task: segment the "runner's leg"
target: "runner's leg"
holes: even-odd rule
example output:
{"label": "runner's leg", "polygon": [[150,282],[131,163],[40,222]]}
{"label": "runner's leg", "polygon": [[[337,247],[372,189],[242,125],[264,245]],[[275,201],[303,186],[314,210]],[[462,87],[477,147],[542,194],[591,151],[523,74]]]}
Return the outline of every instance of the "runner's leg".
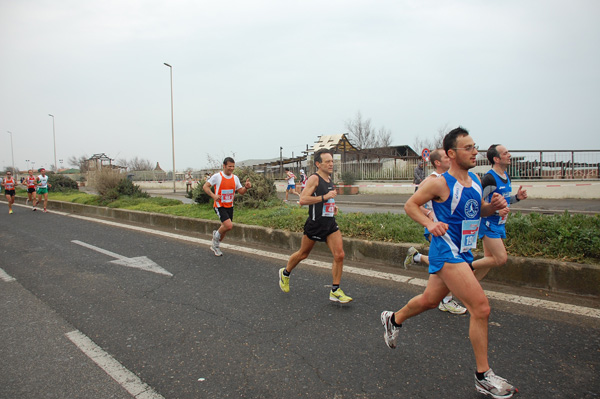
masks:
{"label": "runner's leg", "polygon": [[489,369],[488,358],[488,321],[490,312],[490,308],[488,300],[482,288],[471,269],[467,263],[460,263],[456,264],[446,263],[438,274],[445,284],[452,292],[454,296],[458,297],[467,308],[470,314],[470,319],[469,336],[474,352],[478,372],[484,372]]}

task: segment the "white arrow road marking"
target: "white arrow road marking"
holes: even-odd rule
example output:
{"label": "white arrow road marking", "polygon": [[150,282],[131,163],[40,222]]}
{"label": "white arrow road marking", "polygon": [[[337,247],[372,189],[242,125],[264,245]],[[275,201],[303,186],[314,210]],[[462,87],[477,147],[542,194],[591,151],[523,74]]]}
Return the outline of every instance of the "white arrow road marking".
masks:
{"label": "white arrow road marking", "polygon": [[4,270],[0,268],[0,279],[6,282],[10,282],[15,281],[17,280],[11,276],[4,271]]}
{"label": "white arrow road marking", "polygon": [[168,276],[172,276],[174,275],[165,269],[159,266],[154,262],[145,256],[129,258],[95,246],[76,240],[72,240],[73,243],[93,250],[117,259],[109,262],[128,267],[136,268],[147,271]]}

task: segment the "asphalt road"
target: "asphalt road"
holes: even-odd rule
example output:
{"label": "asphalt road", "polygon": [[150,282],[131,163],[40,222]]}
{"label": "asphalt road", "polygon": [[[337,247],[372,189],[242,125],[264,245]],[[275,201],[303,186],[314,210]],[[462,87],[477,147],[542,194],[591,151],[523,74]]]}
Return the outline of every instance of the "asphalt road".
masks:
{"label": "asphalt road", "polygon": [[[468,316],[454,316],[433,310],[405,323],[397,350],[391,350],[384,344],[379,316],[382,310],[395,310],[422,289],[419,285],[392,282],[393,270],[383,270],[384,278],[346,272],[341,287],[356,300],[347,306],[329,302],[330,270],[302,264],[292,274],[290,294],[281,293],[277,283],[277,271],[286,261],[224,248],[224,257],[216,258],[205,243],[174,236],[165,236],[53,213],[46,214],[17,206],[13,215],[8,215],[6,203],[0,203],[0,267],[6,274],[0,277],[0,309],[3,318],[0,333],[0,398],[127,398],[133,396],[84,354],[66,334],[80,332],[97,346],[96,362],[113,359],[123,366],[116,375],[131,372],[124,380],[139,378],[138,397],[191,398],[480,398],[473,386],[473,357],[468,337]],[[600,319],[492,299],[493,312],[490,321],[490,358],[493,369],[518,387],[522,398],[600,398]],[[143,255],[173,275],[169,276],[113,263],[120,258],[122,263],[146,263]]]}

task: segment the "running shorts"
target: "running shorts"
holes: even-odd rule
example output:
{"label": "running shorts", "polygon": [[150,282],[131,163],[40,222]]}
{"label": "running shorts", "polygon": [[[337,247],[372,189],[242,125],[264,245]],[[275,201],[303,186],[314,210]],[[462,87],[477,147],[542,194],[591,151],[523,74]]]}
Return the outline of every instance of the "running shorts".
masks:
{"label": "running shorts", "polygon": [[506,239],[506,234],[505,225],[498,225],[487,221],[483,222],[483,220],[481,224],[480,223],[479,238],[481,239],[485,236],[492,238],[499,238]]}
{"label": "running shorts", "polygon": [[320,222],[312,221],[309,217],[307,220],[304,227],[304,234],[310,239],[314,241],[322,242],[326,242],[329,235],[339,230],[339,228],[334,218],[322,218]]}
{"label": "running shorts", "polygon": [[229,219],[233,222],[233,213],[234,215],[233,207],[227,207],[229,208],[223,207],[218,207],[214,208],[216,214],[218,215],[221,222],[224,222]]}

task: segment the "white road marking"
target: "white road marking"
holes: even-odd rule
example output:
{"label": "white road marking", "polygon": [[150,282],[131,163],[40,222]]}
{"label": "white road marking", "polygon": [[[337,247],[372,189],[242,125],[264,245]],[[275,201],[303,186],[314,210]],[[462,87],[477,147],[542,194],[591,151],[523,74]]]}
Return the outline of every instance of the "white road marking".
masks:
{"label": "white road marking", "polygon": [[95,246],[87,243],[76,240],[72,240],[73,243],[93,250],[117,259],[117,260],[109,262],[128,267],[135,268],[155,273],[170,276],[174,275],[165,269],[159,266],[154,262],[145,256],[129,258]]}
{"label": "white road marking", "polygon": [[[492,291],[486,291],[486,295],[490,298],[507,302],[583,316],[591,317],[600,319],[600,309],[591,308],[555,302],[539,299],[510,294],[501,293]],[[148,228],[129,225],[100,219],[96,219],[84,216],[64,213],[59,214],[83,220],[104,224],[179,240],[210,246],[211,240],[200,239],[183,235],[155,230]],[[426,286],[428,280],[358,268],[345,266],[344,273],[350,273],[368,277],[382,279],[424,287]],[[247,253],[279,260],[287,262],[289,255],[280,254],[266,251],[249,248],[231,244],[221,243],[221,248],[230,249],[239,252]],[[330,269],[332,263],[308,259],[302,261],[303,264],[310,265],[321,268]]]}
{"label": "white road marking", "polygon": [[127,369],[111,356],[97,345],[88,337],[79,331],[77,330],[65,334],[69,340],[73,342],[79,349],[136,399],[165,399],[148,385],[140,380],[139,377]]}
{"label": "white road marking", "polygon": [[6,282],[10,282],[15,281],[17,280],[13,277],[7,274],[4,270],[0,268],[0,279]]}

